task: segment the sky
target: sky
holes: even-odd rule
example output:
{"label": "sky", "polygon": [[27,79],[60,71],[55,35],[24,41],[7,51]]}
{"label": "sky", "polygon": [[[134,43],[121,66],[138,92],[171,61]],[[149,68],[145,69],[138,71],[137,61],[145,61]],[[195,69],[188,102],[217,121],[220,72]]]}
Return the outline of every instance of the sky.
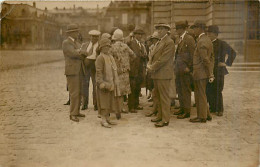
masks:
{"label": "sky", "polygon": [[[35,0],[36,4],[36,7],[40,9],[45,9],[46,6],[48,10],[51,10],[55,8],[55,7],[62,8],[73,8],[74,4],[76,7],[91,8],[96,8],[98,4],[100,9],[101,8],[108,6],[111,0],[74,0],[75,1],[67,0],[58,0],[54,1],[48,0]],[[33,1],[25,1],[11,0],[7,1],[5,0],[6,3],[18,4],[22,3],[32,5],[33,3]],[[0,0],[2,3],[3,1],[4,0]]]}

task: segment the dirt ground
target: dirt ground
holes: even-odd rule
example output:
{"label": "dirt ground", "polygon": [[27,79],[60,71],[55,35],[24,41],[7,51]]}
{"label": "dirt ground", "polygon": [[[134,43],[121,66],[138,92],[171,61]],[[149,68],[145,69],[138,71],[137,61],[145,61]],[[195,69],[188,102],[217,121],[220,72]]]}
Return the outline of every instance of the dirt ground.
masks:
{"label": "dirt ground", "polygon": [[[64,75],[64,61],[57,62],[0,72],[0,167],[127,167],[226,167],[258,167],[259,163],[260,144],[260,72],[232,72],[225,77],[224,100],[224,117],[213,116],[213,120],[204,124],[191,124],[188,119],[179,120],[172,114],[169,127],[156,128],[144,114],[151,109],[145,95],[145,89],[142,90],[141,104],[145,109],[135,114],[123,114],[121,120],[117,121],[113,114],[111,118],[119,124],[110,129],[102,128],[98,117],[91,104],[88,110],[82,111],[87,116],[76,123],[69,120],[69,107],[63,105],[68,99],[68,92],[66,92],[66,80]],[[193,106],[191,118],[196,116],[196,111]]]}

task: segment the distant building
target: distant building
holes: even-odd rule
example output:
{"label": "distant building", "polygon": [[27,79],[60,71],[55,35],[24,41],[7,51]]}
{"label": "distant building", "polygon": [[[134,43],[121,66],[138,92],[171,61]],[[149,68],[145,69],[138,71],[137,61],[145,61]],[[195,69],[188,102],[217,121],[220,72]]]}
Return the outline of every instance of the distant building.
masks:
{"label": "distant building", "polygon": [[37,9],[34,1],[33,6],[25,4],[12,4],[2,3],[1,20],[1,39],[0,43],[2,48],[11,49],[55,49],[61,47],[61,41],[60,30],[59,26],[56,21],[55,17],[51,14],[44,10]]}
{"label": "distant building", "polygon": [[151,16],[152,18],[151,31],[155,30],[154,29],[153,25],[160,22],[166,22],[170,24],[173,28],[173,32],[175,28],[175,22],[182,20],[187,20],[191,26],[195,19],[203,19],[207,21],[207,25],[211,25],[214,24],[219,26],[221,33],[219,34],[219,38],[224,40],[231,44],[235,48],[239,54],[235,61],[246,62],[253,62],[257,61],[260,62],[260,6],[258,0],[224,0],[226,1],[218,0],[174,0],[170,1],[152,1],[152,12]]}

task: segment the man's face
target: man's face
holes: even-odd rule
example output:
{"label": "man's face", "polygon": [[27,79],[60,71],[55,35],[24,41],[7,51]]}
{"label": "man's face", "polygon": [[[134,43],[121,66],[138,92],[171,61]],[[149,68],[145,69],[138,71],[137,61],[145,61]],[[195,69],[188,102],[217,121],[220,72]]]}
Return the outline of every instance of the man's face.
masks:
{"label": "man's face", "polygon": [[68,36],[70,36],[75,39],[78,37],[79,32],[78,31],[75,31],[68,33]]}
{"label": "man's face", "polygon": [[161,38],[165,36],[169,30],[167,29],[169,28],[163,27],[157,27],[156,29],[158,32],[158,37]]}
{"label": "man's face", "polygon": [[194,34],[197,38],[200,34],[200,28],[199,27],[195,27],[194,29],[193,27],[194,33]]}
{"label": "man's face", "polygon": [[207,32],[207,36],[211,39],[211,41],[217,38],[217,34],[212,32]]}
{"label": "man's face", "polygon": [[98,42],[99,38],[99,36],[91,36],[91,41],[93,44],[97,42]]}
{"label": "man's face", "polygon": [[134,33],[134,37],[139,41],[141,41],[142,37],[142,34],[137,34],[139,33],[135,34]]}

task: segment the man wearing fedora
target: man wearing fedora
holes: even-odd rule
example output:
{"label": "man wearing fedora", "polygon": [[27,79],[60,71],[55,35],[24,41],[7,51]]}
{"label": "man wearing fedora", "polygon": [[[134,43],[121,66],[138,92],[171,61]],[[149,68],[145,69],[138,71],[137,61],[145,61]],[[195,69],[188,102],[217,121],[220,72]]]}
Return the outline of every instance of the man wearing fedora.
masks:
{"label": "man wearing fedora", "polygon": [[142,35],[143,37],[144,32],[142,29],[138,28],[134,30],[133,35],[134,33],[134,38],[128,44],[128,45],[133,52],[135,53],[136,57],[133,61],[130,62],[130,71],[129,75],[130,77],[130,81],[131,93],[128,98],[128,103],[129,111],[133,113],[134,113],[138,112],[135,110],[141,110],[144,108],[140,106],[139,105],[139,95],[141,91],[141,85],[143,81],[144,73],[145,68],[144,67],[146,58],[147,60],[147,55],[145,46],[141,43]]}
{"label": "man wearing fedora", "polygon": [[91,78],[93,86],[93,91],[92,96],[93,94],[93,100],[94,110],[97,110],[96,88],[96,83],[95,78],[96,72],[95,65],[95,61],[98,55],[97,51],[98,49],[99,43],[98,43],[101,32],[97,30],[92,30],[88,32],[91,37],[91,41],[86,43],[82,44],[82,51],[86,57],[84,61],[86,69],[86,74],[84,77],[83,84],[82,82],[83,95],[82,99],[83,103],[82,110],[84,110],[88,108],[89,96],[89,86],[90,78]]}
{"label": "man wearing fedora", "polygon": [[68,88],[70,96],[70,118],[72,121],[79,122],[78,116],[79,117],[85,117],[85,115],[84,114],[80,114],[79,109],[80,111],[81,95],[81,90],[82,78],[85,72],[85,69],[83,61],[84,61],[84,57],[81,53],[80,48],[80,44],[76,42],[76,39],[78,35],[79,31],[78,26],[74,24],[72,24],[67,27],[67,32],[68,38],[64,40],[62,44],[63,52],[65,59],[65,73],[67,80]]}
{"label": "man wearing fedora", "polygon": [[186,30],[188,26],[187,21],[179,21],[175,23],[176,27],[176,31],[179,36],[180,40],[179,39],[175,55],[175,65],[176,83],[177,91],[180,104],[180,109],[179,111],[174,113],[177,117],[178,119],[182,119],[190,117],[191,103],[191,77],[193,56],[195,48],[195,40],[188,34]]}
{"label": "man wearing fedora", "polygon": [[173,77],[174,73],[173,68],[173,61],[175,49],[175,46],[173,41],[168,34],[167,34],[170,29],[170,25],[164,23],[160,23],[156,25],[155,26],[155,27],[158,32],[158,36],[159,40],[156,44],[154,48],[151,53],[149,61],[147,65],[147,70],[152,73],[151,74],[151,78],[153,79],[154,83],[154,92],[157,99],[158,111],[157,117],[151,120],[152,122],[156,122],[154,126],[159,127],[168,126],[170,119],[170,104],[171,106],[170,91],[171,81]]}
{"label": "man wearing fedora", "polygon": [[208,82],[212,83],[214,79],[213,69],[214,65],[214,59],[213,46],[211,41],[205,33],[206,25],[205,21],[200,20],[196,20],[194,23],[194,35],[195,35],[197,39],[197,43],[194,54],[193,59],[193,74],[194,84],[195,90],[194,88],[196,106],[197,108],[197,117],[189,120],[191,121],[189,122],[198,123],[206,123],[207,120],[211,120],[212,118],[210,114],[207,102],[206,91],[206,86]]}
{"label": "man wearing fedora", "polygon": [[[236,56],[236,52],[224,41],[221,40],[217,38],[219,33],[219,27],[216,25],[212,25],[208,27],[208,31],[207,34],[208,36],[211,40],[213,44],[214,53],[215,59],[214,68],[214,72],[215,80],[207,85],[207,96],[211,112],[216,112],[218,116],[223,116],[223,110],[224,112],[223,103],[223,97],[222,93],[224,86],[224,76],[229,73],[228,72],[226,66],[226,65],[231,66]],[[227,60],[225,60],[226,55],[229,55],[228,56]]]}

